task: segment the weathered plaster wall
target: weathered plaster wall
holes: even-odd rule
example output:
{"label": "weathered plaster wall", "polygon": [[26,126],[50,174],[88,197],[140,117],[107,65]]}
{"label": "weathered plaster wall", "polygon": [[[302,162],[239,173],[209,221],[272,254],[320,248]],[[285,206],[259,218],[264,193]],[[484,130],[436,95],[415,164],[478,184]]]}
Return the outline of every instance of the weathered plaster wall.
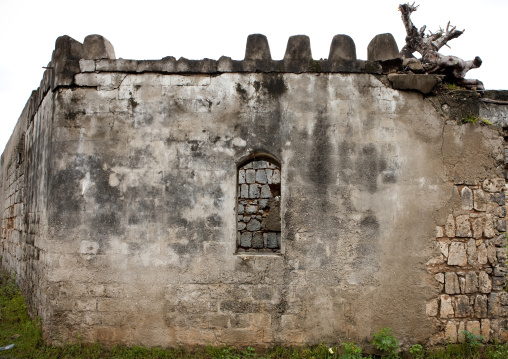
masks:
{"label": "weathered plaster wall", "polygon": [[[470,93],[434,96],[394,89],[386,75],[397,62],[330,61],[309,62],[301,46],[290,47],[282,62],[256,58],[237,63],[229,59],[196,61],[167,59],[154,62],[110,59],[83,53],[86,44],[101,39],[86,37],[84,46],[67,37],[51,61],[60,63],[48,91],[25,122],[19,121],[16,138],[25,138],[25,160],[15,176],[14,141],[2,157],[2,264],[11,270],[26,267],[33,279],[19,278],[42,318],[44,335],[51,341],[71,340],[79,335],[88,341],[165,346],[219,344],[266,346],[278,343],[293,345],[352,340],[365,344],[380,327],[390,326],[404,345],[420,342],[434,343],[465,325],[486,332],[485,320],[507,317],[501,302],[495,312],[475,310],[475,296],[500,292],[495,266],[500,264],[501,258],[466,265],[504,230],[501,205],[504,159],[503,138],[496,127],[458,125],[462,113],[479,113],[478,98]],[[238,167],[255,153],[269,154],[281,164],[281,253],[237,254]],[[485,196],[490,209],[463,208],[458,190],[478,191],[490,180],[501,186]],[[15,201],[15,179],[24,177],[19,244],[9,225],[11,202]],[[491,281],[490,293],[483,286],[463,294],[459,277],[467,278],[466,270]],[[454,224],[477,224],[470,237],[446,231],[451,216]],[[472,308],[462,317],[449,297],[473,297]],[[488,324],[490,339],[502,338],[507,323],[499,319],[495,327]],[[467,243],[466,263],[451,261],[449,254]],[[475,218],[489,216],[480,232]],[[457,289],[440,278],[453,278],[457,277]],[[507,242],[491,244],[503,251]],[[262,72],[265,66],[275,72]]]}
{"label": "weathered plaster wall", "polygon": [[51,155],[50,142],[51,126],[53,115],[53,97],[50,91],[51,75],[46,71],[41,82],[41,86],[33,92],[22,113],[1,158],[0,185],[0,203],[2,211],[2,225],[0,237],[2,266],[16,276],[16,280],[26,298],[28,311],[33,315],[39,315],[44,318],[46,302],[44,256],[44,244],[48,238],[47,227],[48,221],[47,210],[48,159]]}
{"label": "weathered plaster wall", "polygon": [[[501,139],[489,129],[474,130],[447,124],[420,94],[392,90],[370,74],[223,74],[219,76],[186,76],[150,74],[123,74],[112,87],[101,90],[89,86],[63,89],[56,93],[49,212],[53,220],[49,227],[58,245],[51,249],[56,264],[48,272],[52,314],[47,333],[69,327],[68,335],[83,335],[90,340],[140,342],[152,345],[224,343],[265,345],[276,342],[294,344],[351,338],[360,342],[382,326],[392,326],[402,340],[426,340],[436,329],[426,315],[425,304],[439,292],[437,281],[426,270],[426,261],[436,255],[432,240],[437,220],[436,209],[449,207],[455,163],[474,155],[486,157],[471,176],[483,178],[499,177],[494,160],[487,158]],[[281,159],[282,185],[282,256],[236,256],[236,162],[259,148]],[[445,152],[447,140],[462,135],[479,145]],[[112,74],[78,74],[76,84],[98,85]],[[469,175],[469,169],[460,167],[459,173]],[[85,294],[81,287],[96,288]]]}

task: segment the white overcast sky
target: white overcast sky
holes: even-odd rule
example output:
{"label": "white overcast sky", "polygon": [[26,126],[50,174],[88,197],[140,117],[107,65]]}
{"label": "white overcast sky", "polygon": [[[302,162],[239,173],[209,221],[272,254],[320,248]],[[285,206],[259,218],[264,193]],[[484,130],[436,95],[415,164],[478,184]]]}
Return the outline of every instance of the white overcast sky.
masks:
{"label": "white overcast sky", "polygon": [[[44,67],[50,61],[56,37],[67,34],[81,43],[88,34],[101,34],[113,44],[117,58],[132,59],[159,59],[166,56],[185,57],[189,59],[218,58],[223,55],[239,60],[244,57],[246,39],[249,34],[258,33],[267,35],[273,60],[283,59],[288,37],[292,35],[303,34],[310,36],[313,59],[327,58],[331,41],[335,34],[348,34],[355,41],[358,59],[366,59],[366,47],[374,36],[381,33],[392,33],[401,49],[404,44],[405,32],[397,7],[403,1],[381,0],[293,0],[289,1],[267,0],[246,1],[214,0],[167,0],[163,1],[143,0],[132,1],[94,0],[79,1],[65,0],[0,0],[0,153],[4,149],[31,91],[39,86]],[[461,37],[450,42],[451,49],[442,49],[444,53],[471,60],[478,55],[484,60],[482,67],[469,72],[468,77],[482,79],[487,89],[508,89],[506,66],[508,55],[506,20],[508,16],[508,0],[421,0],[416,2],[420,6],[411,18],[418,28],[425,24],[428,30],[434,31],[450,22],[459,29],[467,29]]]}

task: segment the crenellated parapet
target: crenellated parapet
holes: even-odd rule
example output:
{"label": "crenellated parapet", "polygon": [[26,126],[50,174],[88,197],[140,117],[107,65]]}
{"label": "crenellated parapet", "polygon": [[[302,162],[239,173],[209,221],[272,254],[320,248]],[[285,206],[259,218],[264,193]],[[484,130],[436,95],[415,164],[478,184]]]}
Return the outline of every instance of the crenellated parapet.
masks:
{"label": "crenellated parapet", "polygon": [[[54,57],[57,76],[54,86],[66,86],[71,84],[72,80],[70,73],[91,72],[123,72],[132,73],[155,72],[161,73],[208,74],[235,72],[261,72],[290,73],[320,72],[325,73],[361,73],[384,74],[383,62],[399,58],[397,45],[393,37],[389,34],[378,35],[369,46],[369,57],[367,61],[356,59],[356,47],[353,40],[348,35],[337,35],[333,38],[328,59],[315,60],[312,56],[310,41],[309,37],[304,35],[291,36],[288,41],[283,60],[273,60],[266,36],[258,34],[248,36],[244,60],[234,60],[229,57],[223,56],[217,60],[208,59],[196,60],[191,60],[184,58],[177,59],[171,56],[158,60],[137,60],[115,59],[113,47],[107,39],[98,35],[91,35],[86,38],[83,46],[77,46],[76,41],[66,36],[57,39],[57,46],[65,50],[58,50],[58,57]],[[79,69],[76,65],[77,59],[79,63]]]}

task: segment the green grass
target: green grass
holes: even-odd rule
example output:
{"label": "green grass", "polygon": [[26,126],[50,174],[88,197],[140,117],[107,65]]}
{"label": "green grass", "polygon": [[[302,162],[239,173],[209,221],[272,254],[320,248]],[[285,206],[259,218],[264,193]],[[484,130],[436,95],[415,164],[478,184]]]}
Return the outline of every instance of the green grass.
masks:
{"label": "green grass", "polygon": [[477,124],[480,120],[480,124],[487,125],[492,125],[492,122],[485,118],[478,118],[480,117],[470,115],[461,119],[461,123],[464,124],[470,123],[475,124]]}
{"label": "green grass", "polygon": [[[362,355],[362,350],[353,343],[343,343],[338,346],[330,346],[323,344],[310,347],[273,347],[258,354],[253,348],[237,349],[225,346],[221,347],[210,346],[197,350],[192,351],[179,348],[148,348],[137,346],[132,347],[118,346],[111,348],[104,348],[99,344],[85,344],[81,343],[58,346],[45,345],[42,339],[39,323],[30,320],[27,314],[25,302],[14,282],[14,277],[0,270],[0,346],[14,344],[14,348],[4,351],[0,351],[0,358],[20,358],[55,359],[66,358],[98,359],[107,358],[130,359],[146,358],[151,359],[188,359],[192,358],[215,359],[349,359],[372,358],[381,358],[376,356]],[[502,345],[484,345],[480,343],[481,338],[473,335],[466,335],[466,342],[462,344],[452,345],[430,350],[426,350],[418,345],[412,346],[413,350],[396,354],[398,347],[397,341],[388,327],[376,333],[374,344],[386,352],[383,358],[398,357],[404,359],[412,358],[423,359],[508,359],[508,344]]]}

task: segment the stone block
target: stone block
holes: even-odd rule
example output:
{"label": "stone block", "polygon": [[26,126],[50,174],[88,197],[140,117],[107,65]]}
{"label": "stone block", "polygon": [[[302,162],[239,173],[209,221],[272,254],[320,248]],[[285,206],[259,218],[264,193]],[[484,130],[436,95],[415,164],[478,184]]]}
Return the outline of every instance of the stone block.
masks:
{"label": "stone block", "polygon": [[344,35],[335,35],[332,40],[329,53],[328,61],[332,62],[342,60],[356,60],[356,47],[354,42],[350,36]]}
{"label": "stone block", "polygon": [[461,266],[463,266],[467,264],[467,258],[466,249],[464,243],[456,242],[452,243],[451,243],[449,251],[448,262],[447,260],[448,265]]}
{"label": "stone block", "polygon": [[276,169],[273,171],[272,178],[272,183],[275,184],[279,184],[281,180],[280,174],[280,170]]}
{"label": "stone block", "polygon": [[256,182],[256,170],[252,169],[249,169],[245,171],[246,173],[245,177],[246,179],[246,183],[251,184],[257,183]]}
{"label": "stone block", "polygon": [[69,36],[65,35],[57,38],[50,66],[53,66],[54,79],[52,85],[53,89],[58,86],[65,86],[72,85],[74,80],[74,76],[80,72],[79,60],[83,58],[83,45]]}
{"label": "stone block", "polygon": [[469,211],[469,210],[473,209],[473,194],[470,188],[466,186],[461,191],[462,205],[462,209],[465,210]]}
{"label": "stone block", "polygon": [[440,317],[443,318],[450,318],[454,317],[454,311],[451,297],[448,295],[441,295],[440,298]]}
{"label": "stone block", "polygon": [[245,60],[255,60],[259,61],[266,60],[271,60],[271,55],[269,46],[268,41],[266,36],[261,34],[252,34],[248,36],[247,41],[245,55]]}
{"label": "stone block", "polygon": [[460,343],[464,343],[465,341],[465,337],[464,332],[466,329],[465,322],[460,322],[458,328],[458,332],[457,341]]}
{"label": "stone block", "polygon": [[210,328],[227,328],[229,323],[229,317],[226,315],[213,315],[208,318],[208,324]]}
{"label": "stone block", "polygon": [[491,245],[490,244],[487,248],[487,254],[488,260],[491,265],[495,265],[498,263],[497,256],[497,248]]}
{"label": "stone block", "polygon": [[437,299],[433,299],[426,303],[426,312],[427,316],[432,317],[436,317],[438,314],[438,309],[439,309],[438,305],[438,301]]}
{"label": "stone block", "polygon": [[113,46],[107,39],[100,35],[93,34],[95,35],[89,35],[84,39],[83,46],[83,55],[85,59],[115,59],[115,54]]}
{"label": "stone block", "polygon": [[442,226],[436,226],[436,238],[440,238],[444,237],[444,231]]}
{"label": "stone block", "polygon": [[[441,80],[438,76],[432,75],[406,74],[389,74],[387,77],[392,84],[393,88],[403,90],[413,90],[418,91],[424,94],[430,93],[437,85],[441,83]],[[471,208],[472,206],[472,198],[471,200]]]}
{"label": "stone block", "polygon": [[471,271],[466,273],[465,277],[466,283],[465,281],[465,286],[464,293],[470,294],[475,293],[478,291],[478,278],[477,274],[473,271]]}
{"label": "stone block", "polygon": [[272,184],[272,180],[273,170],[271,169],[266,169],[265,171],[267,179],[267,182],[268,184]]}
{"label": "stone block", "polygon": [[[176,72],[176,59],[172,56],[166,56],[159,60],[142,60],[138,61],[137,69],[135,70],[139,73],[146,72],[153,72],[172,73]],[[201,85],[206,86],[206,83],[201,83]],[[203,77],[203,82],[207,82]],[[198,80],[201,77],[197,77]]]}
{"label": "stone block", "polygon": [[245,212],[248,214],[256,214],[258,211],[258,206],[256,205],[247,205],[245,209]]}
{"label": "stone block", "polygon": [[239,204],[237,207],[237,213],[239,214],[243,214],[245,209],[244,205]]}
{"label": "stone block", "polygon": [[242,302],[230,300],[227,300],[220,303],[220,309],[222,312],[245,313],[255,313],[259,312],[259,304],[257,303]]}
{"label": "stone block", "polygon": [[240,197],[243,198],[249,198],[249,185],[246,184],[242,184],[240,188]]}
{"label": "stone block", "polygon": [[486,205],[487,203],[485,194],[483,190],[481,189],[477,189],[479,190],[474,190],[474,209],[478,211],[486,211]]}
{"label": "stone block", "polygon": [[489,192],[500,192],[504,189],[505,182],[504,178],[497,178],[493,179],[488,179],[483,182],[482,185],[483,190]]}
{"label": "stone block", "polygon": [[253,184],[249,185],[249,197],[247,198],[256,199],[260,197],[260,193],[259,186],[256,184]]}
{"label": "stone block", "polygon": [[234,68],[234,64],[232,59],[230,58],[232,57],[221,56],[217,62],[217,71],[222,73],[223,72],[233,72]]}
{"label": "stone block", "polygon": [[492,290],[499,291],[504,289],[506,285],[506,277],[502,276],[504,277],[492,277]]}
{"label": "stone block", "polygon": [[456,217],[456,237],[471,237],[472,235],[471,227],[469,219],[469,215],[460,215]]}
{"label": "stone block", "polygon": [[448,272],[446,273],[445,274],[445,293],[448,294],[460,294],[460,288],[458,278],[455,272]]}
{"label": "stone block", "polygon": [[305,61],[308,65],[308,63],[312,58],[310,42],[310,38],[305,35],[296,35],[290,37],[287,44],[286,51],[284,57],[284,62],[290,61]]}
{"label": "stone block", "polygon": [[452,321],[448,321],[446,324],[445,330],[444,337],[449,343],[453,343],[452,344],[457,342],[457,325],[456,323]]}
{"label": "stone block", "polygon": [[490,319],[483,319],[480,321],[481,327],[481,335],[485,338],[484,342],[489,342],[490,340],[490,335],[491,323]]}
{"label": "stone block", "polygon": [[259,208],[263,210],[266,209],[267,206],[269,201],[268,199],[260,199],[259,202]]}
{"label": "stone block", "polygon": [[397,44],[392,34],[386,33],[377,35],[372,39],[368,46],[368,55],[367,57],[369,61],[381,61],[393,59],[400,58],[399,50],[398,49]]}
{"label": "stone block", "polygon": [[484,271],[480,271],[479,274],[479,292],[487,294],[491,292],[492,286],[491,280],[489,275]]}
{"label": "stone block", "polygon": [[506,220],[504,219],[500,219],[496,220],[496,229],[500,232],[506,232],[506,228],[507,228],[506,224]]}
{"label": "stone block", "polygon": [[248,222],[247,226],[247,230],[252,232],[255,231],[259,231],[261,228],[261,223],[256,219],[252,219]]}
{"label": "stone block", "polygon": [[505,194],[504,192],[501,192],[497,193],[493,193],[491,196],[491,200],[496,203],[500,206],[504,206],[505,204]]}
{"label": "stone block", "polygon": [[446,223],[445,224],[445,233],[448,238],[452,238],[455,237],[455,220],[452,214],[450,214],[447,219]]}
{"label": "stone block", "polygon": [[455,305],[455,316],[458,317],[468,317],[471,311],[470,303],[469,301],[469,297],[465,295],[459,295],[454,297]]}
{"label": "stone block", "polygon": [[498,294],[499,304],[503,306],[508,306],[508,293],[503,291]]}
{"label": "stone block", "polygon": [[476,335],[480,335],[481,331],[480,321],[467,321],[466,324],[466,330]]}
{"label": "stone block", "polygon": [[261,190],[260,197],[263,198],[270,198],[271,196],[271,191],[269,185],[265,184],[261,186]]}
{"label": "stone block", "polygon": [[499,264],[494,267],[494,271],[493,273],[495,277],[505,277],[508,273],[508,268],[507,268],[505,263],[501,264],[503,265]]}
{"label": "stone block", "polygon": [[230,317],[230,323],[232,328],[237,328],[241,329],[242,328],[246,328],[250,327],[249,317],[248,314],[235,314]]}
{"label": "stone block", "polygon": [[107,72],[136,72],[137,70],[138,62],[135,60],[118,59],[114,60],[110,59],[102,59],[96,61],[96,71]]}
{"label": "stone block", "polygon": [[500,206],[496,208],[494,212],[494,215],[500,218],[505,218],[506,216],[507,211],[505,206]]}
{"label": "stone block", "polygon": [[263,234],[259,232],[257,232],[253,234],[252,243],[252,248],[259,249],[263,248],[264,247],[264,243]]}
{"label": "stone block", "polygon": [[449,254],[449,244],[446,242],[440,242],[438,245],[441,252],[444,257],[447,258]]}
{"label": "stone block", "polygon": [[488,314],[490,318],[494,318],[498,317],[499,313],[499,300],[498,293],[491,293],[488,297]]}
{"label": "stone block", "polygon": [[497,254],[497,258],[498,262],[502,263],[506,263],[507,261],[507,253],[506,248],[497,248],[496,252]]}
{"label": "stone block", "polygon": [[267,235],[267,248],[273,249],[278,248],[277,233],[275,232],[268,232]]}
{"label": "stone block", "polygon": [[474,310],[475,316],[478,318],[486,318],[488,313],[488,300],[486,295],[476,295],[475,299]]}
{"label": "stone block", "polygon": [[246,175],[245,170],[241,169],[238,172],[238,182],[239,184],[243,184],[245,183]]}
{"label": "stone block", "polygon": [[481,243],[478,248],[478,264],[479,264],[483,265],[488,263],[487,248],[484,243]]}
{"label": "stone block", "polygon": [[477,217],[473,219],[472,224],[473,238],[478,239],[482,238],[483,232],[485,225],[485,219],[482,215],[481,217]]}
{"label": "stone block", "polygon": [[250,232],[244,232],[241,234],[240,245],[241,247],[250,248],[252,244],[252,233]]}
{"label": "stone block", "polygon": [[257,169],[265,169],[267,166],[267,161],[259,160],[261,161],[252,161],[253,169],[259,170]]}
{"label": "stone block", "polygon": [[256,182],[260,184],[266,184],[267,182],[267,178],[266,173],[264,169],[259,169],[257,170],[256,171]]}
{"label": "stone block", "polygon": [[485,221],[484,236],[487,238],[493,238],[496,234],[495,230],[494,225],[493,219],[491,214],[487,214],[485,217]]}
{"label": "stone block", "polygon": [[471,265],[476,265],[478,262],[478,253],[476,245],[476,241],[474,239],[470,239],[467,244],[467,248],[468,264]]}
{"label": "stone block", "polygon": [[440,283],[444,284],[445,282],[445,275],[442,273],[436,273],[434,276],[435,279]]}
{"label": "stone block", "polygon": [[79,64],[81,72],[94,72],[95,70],[95,61],[93,60],[80,59]]}

